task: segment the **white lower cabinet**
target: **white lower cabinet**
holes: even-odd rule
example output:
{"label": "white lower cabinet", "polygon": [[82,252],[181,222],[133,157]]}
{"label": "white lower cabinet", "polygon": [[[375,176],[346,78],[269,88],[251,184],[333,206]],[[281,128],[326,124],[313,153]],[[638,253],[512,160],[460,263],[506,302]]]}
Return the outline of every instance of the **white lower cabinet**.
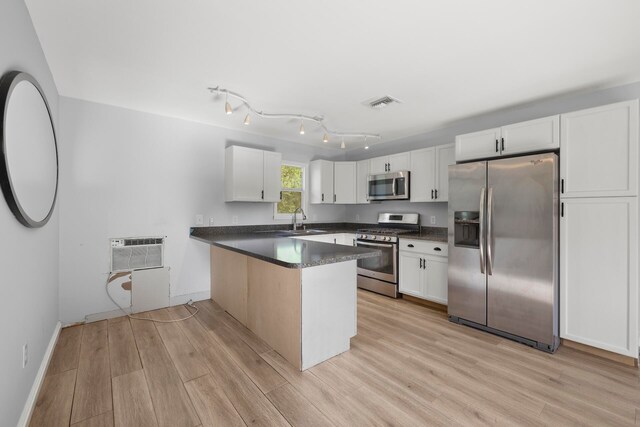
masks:
{"label": "white lower cabinet", "polygon": [[447,304],[448,272],[447,243],[440,243],[407,239],[401,239],[399,255],[399,292],[445,305]]}
{"label": "white lower cabinet", "polygon": [[560,230],[560,302],[560,334],[562,338],[632,357],[638,358],[638,202],[636,197],[606,198],[562,198]]}

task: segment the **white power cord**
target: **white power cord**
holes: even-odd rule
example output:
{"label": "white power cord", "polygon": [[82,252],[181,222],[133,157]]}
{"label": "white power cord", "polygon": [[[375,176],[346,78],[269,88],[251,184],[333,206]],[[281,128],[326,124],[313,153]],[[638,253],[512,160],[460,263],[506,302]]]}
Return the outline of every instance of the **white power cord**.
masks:
{"label": "white power cord", "polygon": [[[186,320],[195,316],[199,311],[198,307],[194,306],[191,299],[185,304],[185,308],[191,313],[190,316],[178,319],[166,320],[158,320],[149,318],[145,318],[137,317],[133,316],[129,313],[114,300],[109,291],[109,285],[112,274],[112,272],[110,272],[107,277],[105,288],[107,295],[112,302],[127,316],[131,319],[149,321],[160,323],[171,323],[178,322]],[[192,313],[187,307],[187,306],[195,309],[196,311]]]}

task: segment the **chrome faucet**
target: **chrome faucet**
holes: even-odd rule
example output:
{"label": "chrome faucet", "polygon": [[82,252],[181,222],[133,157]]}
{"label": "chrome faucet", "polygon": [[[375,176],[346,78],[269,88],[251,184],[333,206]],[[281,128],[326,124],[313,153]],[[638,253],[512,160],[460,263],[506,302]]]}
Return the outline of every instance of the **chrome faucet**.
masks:
{"label": "chrome faucet", "polygon": [[[306,215],[301,207],[299,207],[294,211],[292,221],[293,229],[294,231],[298,229],[298,227],[304,227],[303,221],[307,219]],[[302,220],[298,225],[297,218],[297,214],[298,212],[302,213]]]}

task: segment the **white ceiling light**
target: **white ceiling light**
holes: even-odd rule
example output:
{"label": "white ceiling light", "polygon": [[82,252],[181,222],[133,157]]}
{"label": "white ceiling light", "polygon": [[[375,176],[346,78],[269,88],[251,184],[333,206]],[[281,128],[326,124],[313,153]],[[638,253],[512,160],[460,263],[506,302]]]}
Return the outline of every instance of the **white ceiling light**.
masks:
{"label": "white ceiling light", "polygon": [[232,114],[233,111],[231,106],[229,102],[228,101],[228,94],[226,95],[225,106],[225,113],[228,115]]}
{"label": "white ceiling light", "polygon": [[249,125],[251,123],[251,119],[250,114],[247,114],[245,118],[243,123],[245,124],[243,125]]}
{"label": "white ceiling light", "polygon": [[229,96],[239,99],[246,107],[249,111],[262,118],[277,119],[299,119],[301,122],[299,132],[303,136],[305,133],[303,120],[307,120],[315,122],[319,124],[321,129],[325,132],[323,142],[327,143],[330,135],[342,138],[342,144],[341,148],[345,149],[344,142],[344,137],[359,138],[368,138],[368,137],[380,139],[380,134],[360,132],[343,132],[330,129],[324,124],[322,116],[311,116],[302,114],[286,113],[271,113],[255,110],[245,98],[239,94],[219,87],[211,88],[207,89],[213,93],[225,93],[226,99],[225,108],[225,112],[230,115],[233,111],[228,101]]}

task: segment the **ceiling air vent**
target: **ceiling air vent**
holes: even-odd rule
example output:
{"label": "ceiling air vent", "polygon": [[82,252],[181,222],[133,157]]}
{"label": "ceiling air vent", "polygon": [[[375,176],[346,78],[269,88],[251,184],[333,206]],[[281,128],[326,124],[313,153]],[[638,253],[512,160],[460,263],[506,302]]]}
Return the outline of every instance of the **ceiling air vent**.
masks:
{"label": "ceiling air vent", "polygon": [[386,107],[391,104],[398,103],[402,103],[399,100],[390,96],[385,96],[380,98],[368,101],[365,101],[364,104],[369,106],[370,108],[375,109],[382,109]]}

